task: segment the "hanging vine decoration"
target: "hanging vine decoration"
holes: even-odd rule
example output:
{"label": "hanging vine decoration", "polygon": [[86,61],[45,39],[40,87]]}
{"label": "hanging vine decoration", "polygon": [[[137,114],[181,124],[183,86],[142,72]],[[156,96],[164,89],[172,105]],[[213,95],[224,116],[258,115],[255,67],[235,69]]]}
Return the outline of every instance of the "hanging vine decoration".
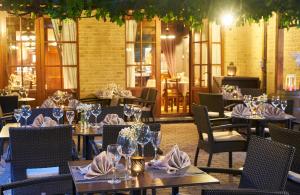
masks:
{"label": "hanging vine decoration", "polygon": [[134,19],[139,21],[143,19],[151,19],[155,17],[160,17],[164,22],[181,21],[192,27],[196,27],[201,26],[203,19],[207,19],[213,21],[220,22],[220,14],[226,11],[230,11],[234,13],[238,24],[243,24],[246,22],[257,22],[262,19],[267,20],[271,17],[274,12],[281,16],[280,27],[300,26],[300,0],[2,0],[2,5],[0,2],[0,9],[16,15],[22,15],[31,14],[34,16],[48,15],[53,18],[64,19],[69,18],[74,19],[86,17],[94,17],[99,20],[109,20],[120,25],[124,24],[125,18],[129,15]]}

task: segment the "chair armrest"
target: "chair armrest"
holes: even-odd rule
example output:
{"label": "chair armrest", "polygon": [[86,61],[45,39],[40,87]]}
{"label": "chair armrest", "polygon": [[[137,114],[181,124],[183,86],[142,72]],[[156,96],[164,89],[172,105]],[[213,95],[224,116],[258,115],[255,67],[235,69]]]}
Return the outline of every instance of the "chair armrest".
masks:
{"label": "chair armrest", "polygon": [[205,167],[197,167],[200,169],[205,172],[210,173],[223,173],[236,175],[240,175],[242,174],[242,170],[238,169],[226,168],[221,168]]}
{"label": "chair armrest", "polygon": [[224,195],[231,194],[248,195],[288,195],[289,193],[285,191],[268,191],[253,189],[242,189],[236,188],[238,189],[203,189],[201,194],[206,195]]}
{"label": "chair armrest", "polygon": [[224,110],[228,110],[228,111],[232,110],[233,107],[236,106],[236,103],[232,103],[234,104],[230,104],[224,107]]}
{"label": "chair armrest", "polygon": [[50,182],[63,181],[68,180],[72,180],[72,178],[71,174],[62,174],[60,175],[52,176],[39,178],[29,179],[24,180],[20,181],[18,181],[6,184],[0,186],[0,194],[4,193],[3,192],[8,190],[22,187],[27,186],[38,184],[46,183]]}
{"label": "chair armrest", "polygon": [[213,130],[230,129],[233,128],[245,128],[249,129],[249,125],[247,124],[226,124],[225,125],[213,126],[212,129]]}
{"label": "chair armrest", "polygon": [[210,123],[211,121],[212,126],[218,126],[213,124],[217,124],[227,122],[229,125],[230,123],[231,125],[232,121],[231,122],[232,118],[225,117],[221,118],[210,118]]}

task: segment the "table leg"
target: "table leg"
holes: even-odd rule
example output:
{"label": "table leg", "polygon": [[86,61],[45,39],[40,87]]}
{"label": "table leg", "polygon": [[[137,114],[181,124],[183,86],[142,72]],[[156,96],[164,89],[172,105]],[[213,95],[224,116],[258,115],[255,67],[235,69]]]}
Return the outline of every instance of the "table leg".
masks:
{"label": "table leg", "polygon": [[177,195],[179,192],[179,187],[172,187],[172,195]]}
{"label": "table leg", "polygon": [[82,151],[83,157],[87,160],[91,160],[92,158],[91,152],[92,152],[91,146],[89,142],[90,139],[93,139],[93,137],[89,136],[83,136],[83,146]]}

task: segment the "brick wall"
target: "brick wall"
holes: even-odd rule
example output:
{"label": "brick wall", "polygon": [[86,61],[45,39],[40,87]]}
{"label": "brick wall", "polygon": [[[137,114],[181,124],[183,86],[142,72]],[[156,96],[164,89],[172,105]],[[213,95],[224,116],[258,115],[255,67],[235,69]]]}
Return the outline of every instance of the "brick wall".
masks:
{"label": "brick wall", "polygon": [[276,92],[275,91],[275,68],[276,58],[275,60],[276,54],[276,19],[275,15],[268,21],[267,38],[267,92],[268,94]]}
{"label": "brick wall", "polygon": [[261,79],[262,75],[260,66],[260,62],[262,58],[263,36],[263,26],[259,24],[254,24],[250,25],[246,24],[245,26],[240,26],[228,28],[228,26],[225,30],[224,37],[224,74],[227,75],[227,70],[226,68],[229,63],[232,62],[237,66],[237,76],[247,76],[258,77]]}
{"label": "brick wall", "polygon": [[299,90],[300,80],[300,67],[297,66],[295,60],[294,56],[296,52],[300,54],[300,30],[296,28],[292,28],[288,29],[285,29],[284,34],[284,59],[283,84],[284,88],[285,86],[285,79],[287,74],[296,74],[297,78],[297,87]]}
{"label": "brick wall", "polygon": [[104,87],[109,83],[113,82],[122,86],[125,87],[125,26],[119,26],[110,22],[97,21],[97,20],[93,18],[83,19],[79,20],[79,26],[78,30],[79,38],[79,55],[80,97],[84,97],[89,94],[94,92],[98,89]]}

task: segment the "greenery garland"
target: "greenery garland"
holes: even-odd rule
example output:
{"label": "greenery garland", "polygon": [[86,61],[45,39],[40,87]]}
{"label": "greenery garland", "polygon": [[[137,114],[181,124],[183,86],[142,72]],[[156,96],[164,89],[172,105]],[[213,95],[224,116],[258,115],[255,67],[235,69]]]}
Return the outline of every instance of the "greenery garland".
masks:
{"label": "greenery garland", "polygon": [[97,19],[109,20],[120,25],[124,24],[125,19],[128,15],[138,21],[145,19],[151,19],[155,17],[160,17],[164,22],[181,21],[191,27],[196,27],[201,26],[203,19],[207,19],[213,21],[220,22],[220,15],[224,12],[232,12],[237,20],[238,25],[247,22],[257,22],[262,19],[267,20],[271,17],[274,12],[278,13],[280,16],[280,27],[300,26],[300,0],[2,0],[2,6],[0,2],[0,9],[16,15],[22,15],[31,14],[36,16],[47,15],[53,18],[65,19],[70,18],[75,19],[85,17],[94,17]]}

